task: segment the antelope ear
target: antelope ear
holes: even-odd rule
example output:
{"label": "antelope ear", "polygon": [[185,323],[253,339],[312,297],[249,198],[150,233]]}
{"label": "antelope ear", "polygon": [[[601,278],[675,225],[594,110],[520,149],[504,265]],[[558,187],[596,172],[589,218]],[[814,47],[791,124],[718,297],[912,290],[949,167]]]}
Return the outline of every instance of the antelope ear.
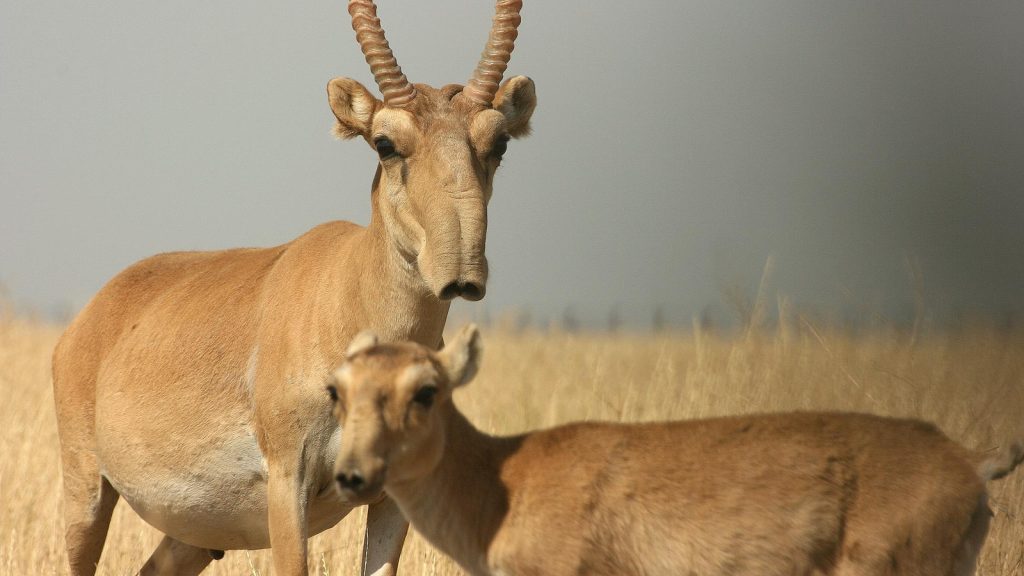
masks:
{"label": "antelope ear", "polygon": [[536,106],[536,99],[535,86],[532,80],[525,76],[515,76],[505,81],[499,89],[493,101],[493,107],[505,116],[507,128],[509,135],[515,138],[528,136],[531,131],[530,120]]}
{"label": "antelope ear", "polygon": [[329,104],[337,120],[333,133],[340,139],[349,139],[359,135],[369,139],[373,116],[380,103],[363,85],[352,79],[340,77],[330,81],[327,86]]}
{"label": "antelope ear", "polygon": [[481,340],[477,326],[473,323],[463,327],[455,337],[438,355],[445,370],[452,388],[458,387],[470,382],[477,372],[482,352]]}
{"label": "antelope ear", "polygon": [[346,351],[346,359],[351,358],[357,354],[377,345],[379,340],[377,334],[370,330],[365,330],[358,333],[350,343]]}

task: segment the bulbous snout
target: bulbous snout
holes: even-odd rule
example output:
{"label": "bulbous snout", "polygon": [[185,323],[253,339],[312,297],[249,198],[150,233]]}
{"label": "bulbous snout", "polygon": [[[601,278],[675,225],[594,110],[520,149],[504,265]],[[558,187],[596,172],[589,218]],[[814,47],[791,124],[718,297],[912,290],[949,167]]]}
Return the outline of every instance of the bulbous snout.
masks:
{"label": "bulbous snout", "polygon": [[481,300],[485,294],[488,275],[488,262],[485,254],[486,234],[486,205],[481,191],[461,194],[464,199],[449,203],[451,212],[439,216],[428,229],[423,246],[418,256],[418,262],[422,275],[434,296],[444,301],[449,301],[459,297],[472,301]]}
{"label": "bulbous snout", "polygon": [[487,272],[487,259],[479,252],[467,258],[464,253],[454,252],[458,256],[452,259],[443,266],[433,265],[433,278],[427,282],[436,297],[444,301],[449,301],[459,297],[472,301],[478,301],[484,298],[486,292]]}

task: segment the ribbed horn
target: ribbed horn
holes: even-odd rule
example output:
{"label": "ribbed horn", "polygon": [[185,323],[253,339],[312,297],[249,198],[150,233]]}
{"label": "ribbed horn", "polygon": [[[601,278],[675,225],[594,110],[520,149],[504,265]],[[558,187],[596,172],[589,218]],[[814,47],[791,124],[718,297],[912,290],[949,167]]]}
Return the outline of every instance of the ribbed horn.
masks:
{"label": "ribbed horn", "polygon": [[461,94],[479,104],[490,106],[498,89],[504,72],[510,59],[521,18],[519,14],[522,7],[522,0],[497,0],[496,11],[488,40],[477,67]]}
{"label": "ribbed horn", "polygon": [[379,88],[380,88],[386,106],[403,107],[415,98],[416,90],[401,71],[386,39],[377,14],[377,8],[372,0],[349,0],[348,9],[352,19],[352,26],[356,33],[357,40]]}

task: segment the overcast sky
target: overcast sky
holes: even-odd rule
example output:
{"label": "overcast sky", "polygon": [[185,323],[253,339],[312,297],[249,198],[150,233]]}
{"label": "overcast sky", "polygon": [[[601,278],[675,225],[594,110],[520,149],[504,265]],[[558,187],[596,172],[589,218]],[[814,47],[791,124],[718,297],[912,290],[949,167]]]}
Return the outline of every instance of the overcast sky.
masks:
{"label": "overcast sky", "polygon": [[[856,309],[898,310],[914,300],[907,262],[916,262],[932,310],[1024,310],[1024,4],[1020,0],[885,2],[858,0],[525,1],[520,36],[508,72],[534,78],[539,98],[532,137],[511,143],[491,203],[488,252],[493,272],[484,306],[491,311],[531,309],[535,317],[559,317],[568,306],[583,320],[599,323],[616,307],[627,321],[643,325],[658,305],[678,324],[706,309],[722,310],[722,290],[735,285],[752,292],[768,256],[775,257],[773,288],[795,302],[833,311]],[[48,312],[82,305],[109,277],[136,260],[161,251],[277,245],[328,219],[367,222],[375,155],[363,141],[333,141],[324,85],[333,76],[348,76],[374,86],[351,29],[344,1],[218,0],[213,2],[0,0],[0,279],[18,303]],[[400,63],[411,80],[438,86],[468,78],[486,38],[493,6],[489,0],[380,1],[379,13]]]}

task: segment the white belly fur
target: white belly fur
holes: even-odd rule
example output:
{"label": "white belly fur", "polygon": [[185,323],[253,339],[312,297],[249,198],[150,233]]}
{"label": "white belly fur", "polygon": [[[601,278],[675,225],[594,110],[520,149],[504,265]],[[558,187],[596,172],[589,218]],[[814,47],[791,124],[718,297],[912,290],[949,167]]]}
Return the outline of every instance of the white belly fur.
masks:
{"label": "white belly fur", "polygon": [[[174,538],[193,545],[216,549],[261,548],[269,544],[266,526],[266,473],[261,453],[251,430],[239,430],[237,434],[223,438],[219,445],[189,452],[188,458],[180,458],[182,446],[149,444],[141,450],[103,450],[101,454],[105,475],[115,489],[144,520]],[[188,461],[188,466],[170,466],[170,462]]]}
{"label": "white belly fur", "polygon": [[[146,522],[177,540],[202,548],[223,550],[268,548],[270,544],[267,523],[267,475],[266,464],[251,428],[245,427],[221,438],[217,445],[189,452],[190,458],[180,458],[181,445],[147,445],[144,450],[124,450],[130,446],[120,443],[120,450],[101,450],[105,476],[124,499]],[[336,524],[351,510],[351,506],[341,501],[331,489],[318,496],[314,495],[309,507],[309,534],[313,535]],[[175,453],[174,462],[189,461],[188,467],[170,467],[161,456],[164,449]],[[330,445],[337,446],[337,430]]]}

